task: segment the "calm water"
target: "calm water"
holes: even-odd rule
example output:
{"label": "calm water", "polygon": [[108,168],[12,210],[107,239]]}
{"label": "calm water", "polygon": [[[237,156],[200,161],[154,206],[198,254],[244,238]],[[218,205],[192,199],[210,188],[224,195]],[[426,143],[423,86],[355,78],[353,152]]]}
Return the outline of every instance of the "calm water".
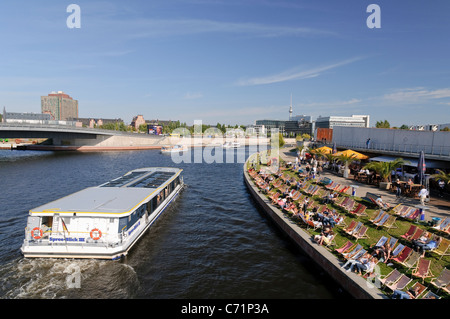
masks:
{"label": "calm water", "polygon": [[[229,298],[333,298],[340,297],[339,289],[329,285],[329,278],[321,272],[286,239],[256,207],[243,182],[242,163],[191,164],[187,163],[175,164],[168,155],[161,154],[156,150],[143,151],[90,153],[35,152],[31,151],[0,151],[0,298],[156,298],[160,299]],[[186,188],[126,258],[118,261],[46,259],[25,259],[20,253],[28,211],[32,208],[90,186],[94,186],[119,176],[130,170],[149,166],[174,166],[183,168]],[[80,288],[69,288],[65,281],[75,268],[81,271]]]}

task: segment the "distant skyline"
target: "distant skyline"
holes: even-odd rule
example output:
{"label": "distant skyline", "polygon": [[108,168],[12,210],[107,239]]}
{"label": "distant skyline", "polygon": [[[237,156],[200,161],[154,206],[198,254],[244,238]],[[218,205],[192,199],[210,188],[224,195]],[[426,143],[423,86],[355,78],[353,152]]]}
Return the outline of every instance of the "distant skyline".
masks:
{"label": "distant skyline", "polygon": [[[425,1],[349,0],[342,1],[260,0],[195,0],[71,1],[0,1],[0,106],[10,112],[40,112],[40,97],[55,91],[63,91],[79,101],[79,117],[120,118],[129,123],[135,115],[142,114],[145,119],[178,120],[192,125],[195,119],[207,124],[249,125],[260,119],[287,120],[292,93],[293,115],[332,116],[370,115],[370,126],[387,119],[392,126],[438,124],[450,123],[450,18],[450,0]],[[381,8],[381,28],[369,28],[365,22],[370,15],[365,9],[374,2]],[[71,13],[65,10],[72,2],[81,8],[80,28],[69,28],[66,22]]]}

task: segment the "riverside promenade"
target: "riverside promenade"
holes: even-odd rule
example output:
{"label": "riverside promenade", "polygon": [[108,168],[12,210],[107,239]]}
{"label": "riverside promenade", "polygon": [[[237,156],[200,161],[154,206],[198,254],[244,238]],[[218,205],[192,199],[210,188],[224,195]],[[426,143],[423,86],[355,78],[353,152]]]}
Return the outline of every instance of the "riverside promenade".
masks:
{"label": "riverside promenade", "polygon": [[312,236],[294,222],[279,209],[271,204],[270,200],[264,196],[254,184],[246,168],[248,163],[245,163],[243,168],[244,174],[244,180],[247,187],[252,196],[269,218],[308,256],[319,266],[340,286],[352,296],[357,299],[387,299],[388,297],[383,293],[372,283],[354,273],[346,272],[342,267],[343,263],[336,258],[330,251],[314,242]]}

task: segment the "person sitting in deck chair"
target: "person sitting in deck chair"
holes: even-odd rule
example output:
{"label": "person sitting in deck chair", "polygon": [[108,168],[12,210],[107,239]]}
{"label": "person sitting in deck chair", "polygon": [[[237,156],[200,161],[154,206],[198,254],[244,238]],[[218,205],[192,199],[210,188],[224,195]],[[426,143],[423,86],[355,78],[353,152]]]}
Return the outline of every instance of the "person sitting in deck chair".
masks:
{"label": "person sitting in deck chair", "polygon": [[376,202],[379,207],[383,209],[388,210],[390,208],[389,204],[384,202],[381,195],[377,198]]}

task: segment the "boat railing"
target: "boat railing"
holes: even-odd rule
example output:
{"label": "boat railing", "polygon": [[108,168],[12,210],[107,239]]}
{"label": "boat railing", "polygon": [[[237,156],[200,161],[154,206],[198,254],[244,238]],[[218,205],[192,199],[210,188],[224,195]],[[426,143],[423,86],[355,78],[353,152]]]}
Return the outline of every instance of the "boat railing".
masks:
{"label": "boat railing", "polygon": [[71,232],[67,234],[61,231],[59,232],[52,232],[51,229],[41,233],[43,234],[38,238],[34,238],[32,235],[32,231],[27,226],[25,229],[25,245],[29,246],[40,245],[57,245],[72,246],[94,246],[115,247],[122,244],[124,238],[122,234],[120,234],[116,237],[109,237],[107,233],[103,234],[102,238],[94,239],[89,236],[85,237],[71,237],[70,234],[81,234],[86,235],[86,232]]}

